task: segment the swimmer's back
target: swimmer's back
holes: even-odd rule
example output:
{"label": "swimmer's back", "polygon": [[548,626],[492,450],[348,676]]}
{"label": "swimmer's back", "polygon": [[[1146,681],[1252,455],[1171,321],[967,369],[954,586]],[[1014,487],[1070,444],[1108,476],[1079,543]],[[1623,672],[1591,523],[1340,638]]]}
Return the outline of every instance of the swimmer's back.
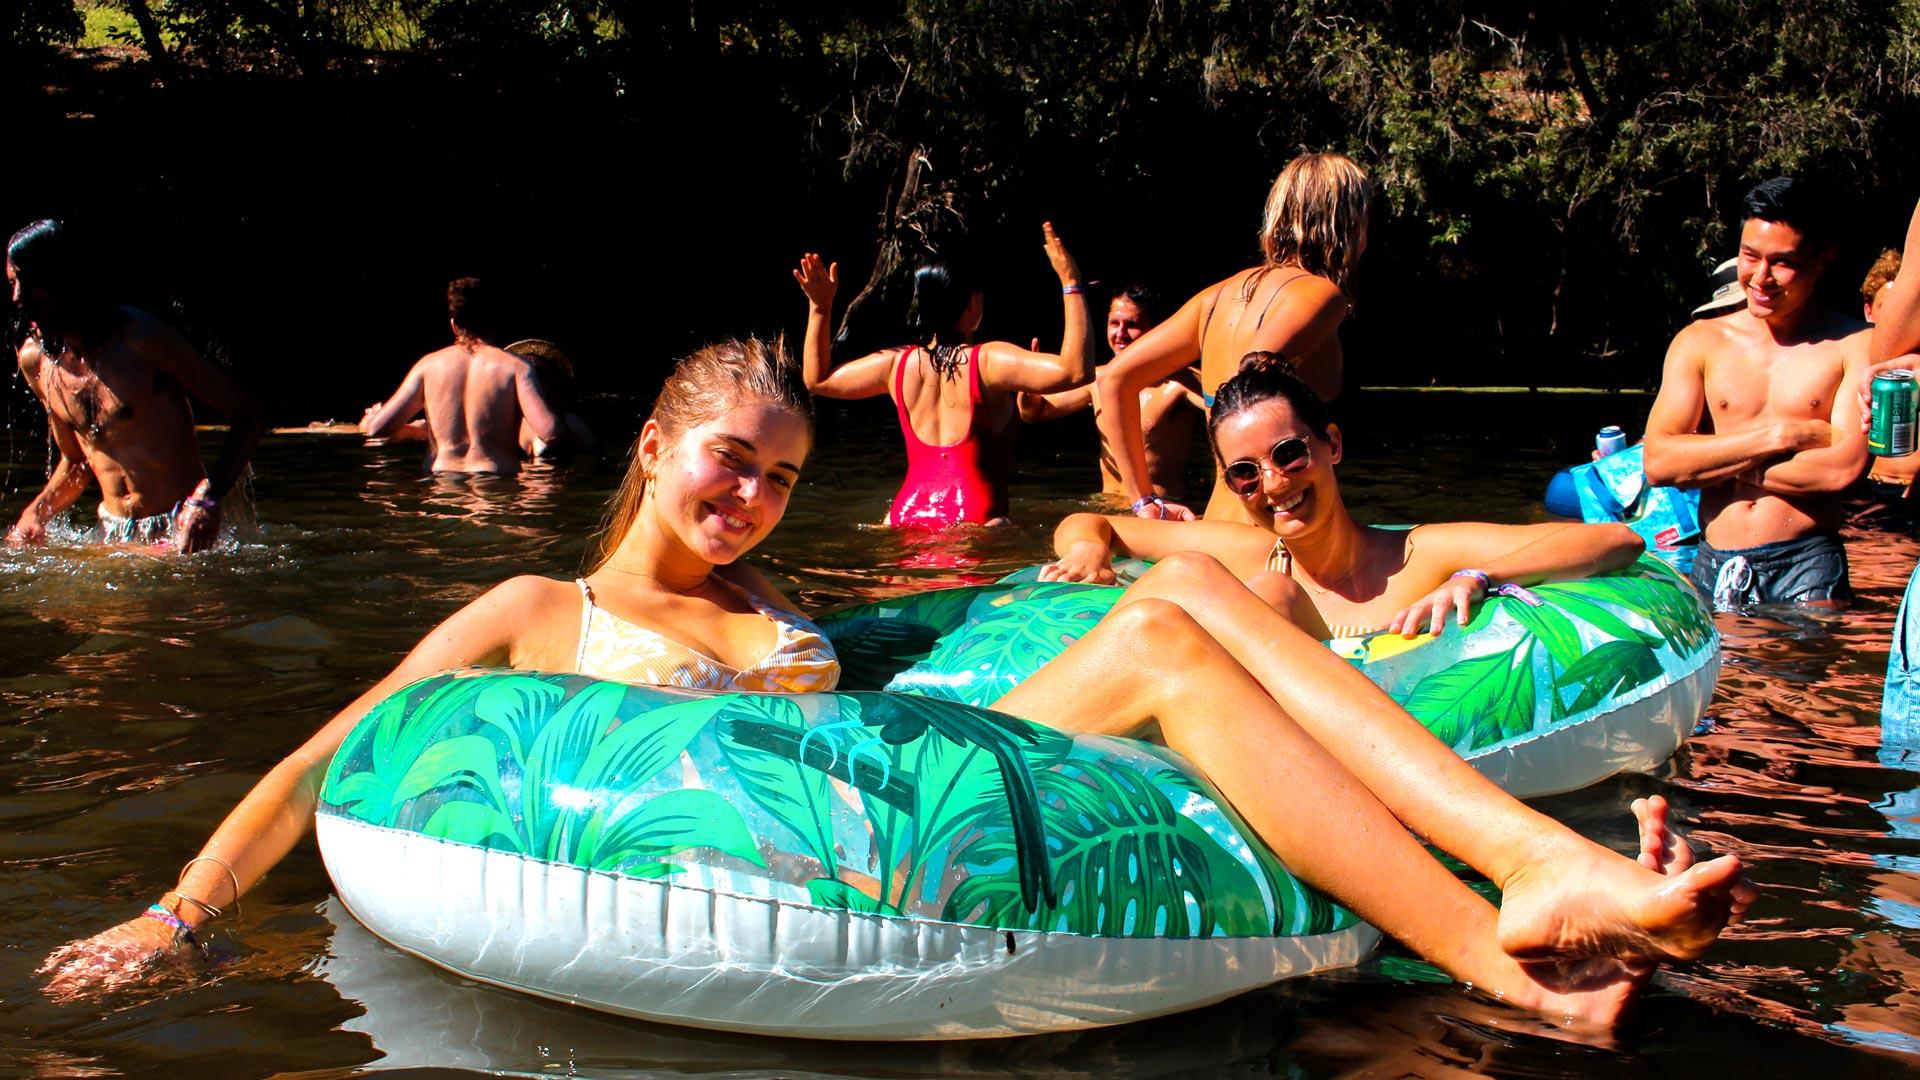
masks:
{"label": "swimmer's back", "polygon": [[521,414],[516,383],[532,371],[527,361],[492,345],[476,345],[470,350],[456,343],[422,359],[427,419],[434,441],[433,471],[510,473],[517,472],[521,458],[519,439]]}

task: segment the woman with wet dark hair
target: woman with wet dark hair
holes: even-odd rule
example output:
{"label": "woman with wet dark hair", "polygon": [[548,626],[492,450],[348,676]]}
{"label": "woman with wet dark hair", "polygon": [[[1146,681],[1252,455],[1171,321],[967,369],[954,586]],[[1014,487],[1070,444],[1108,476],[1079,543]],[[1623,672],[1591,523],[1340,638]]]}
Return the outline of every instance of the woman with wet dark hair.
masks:
{"label": "woman with wet dark hair", "polygon": [[984,309],[982,296],[971,277],[951,263],[929,263],[916,272],[909,318],[912,344],[873,353],[834,367],[831,358],[831,308],[837,288],[837,264],[827,265],[814,253],[805,254],[793,275],[810,302],[803,371],[809,391],[818,396],[845,399],[892,396],[907,449],[908,472],[885,520],[892,527],[943,528],[960,523],[989,524],[1006,520],[1012,443],[1017,424],[1016,397],[1021,391],[1053,392],[1088,382],[1092,378],[1087,307],[1077,265],[1049,223],[1044,226],[1045,250],[1062,286],[1065,325],[1060,353],[1041,353],[1005,341],[972,342]]}
{"label": "woman with wet dark hair", "polygon": [[1041,571],[1043,580],[1112,582],[1115,555],[1158,560],[1180,551],[1209,554],[1308,633],[1323,639],[1385,630],[1441,633],[1451,611],[1464,626],[1475,604],[1501,588],[1590,575],[1626,566],[1640,554],[1643,542],[1625,525],[1444,523],[1402,529],[1360,525],[1342,502],[1334,467],[1342,457],[1341,434],[1321,400],[1282,357],[1257,351],[1244,357],[1239,372],[1219,386],[1209,423],[1209,437],[1225,484],[1256,524],[1214,520],[1176,521],[1075,513],[1055,531],[1056,561]]}

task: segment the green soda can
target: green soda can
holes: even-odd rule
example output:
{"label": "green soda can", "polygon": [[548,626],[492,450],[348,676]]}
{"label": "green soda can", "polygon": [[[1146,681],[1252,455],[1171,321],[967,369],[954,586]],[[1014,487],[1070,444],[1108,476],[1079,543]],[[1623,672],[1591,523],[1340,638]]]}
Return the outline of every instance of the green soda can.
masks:
{"label": "green soda can", "polygon": [[1871,422],[1868,437],[1868,450],[1877,457],[1900,457],[1913,454],[1916,449],[1916,412],[1920,405],[1920,398],[1917,394],[1914,373],[1908,370],[1892,370],[1876,376],[1871,385]]}

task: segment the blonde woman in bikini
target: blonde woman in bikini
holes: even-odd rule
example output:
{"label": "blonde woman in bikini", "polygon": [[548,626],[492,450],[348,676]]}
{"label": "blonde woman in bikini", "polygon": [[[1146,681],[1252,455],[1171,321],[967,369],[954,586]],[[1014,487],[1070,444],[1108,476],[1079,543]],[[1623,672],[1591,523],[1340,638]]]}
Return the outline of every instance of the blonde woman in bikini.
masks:
{"label": "blonde woman in bikini", "polygon": [[1463,625],[1488,592],[1613,570],[1631,563],[1643,549],[1641,539],[1624,525],[1443,523],[1398,530],[1359,525],[1341,501],[1334,467],[1341,458],[1341,436],[1320,399],[1283,359],[1271,353],[1252,353],[1217,391],[1208,432],[1225,482],[1252,524],[1221,520],[1175,521],[1076,513],[1055,530],[1056,562],[1042,570],[1043,580],[1112,582],[1116,554],[1156,560],[1181,551],[1206,553],[1315,638],[1354,636],[1381,630],[1442,633],[1450,616]]}
{"label": "blonde woman in bikini", "polygon": [[[1698,863],[1657,804],[1641,803],[1641,862],[1599,847],[1503,793],[1458,758],[1352,667],[1323,649],[1203,556],[1180,556],[1149,572],[1103,621],[992,708],[1068,731],[1123,735],[1157,724],[1169,744],[1206,773],[1291,870],[1479,991],[1564,1022],[1604,1028],[1616,1022],[1657,962],[1699,955],[1755,898],[1733,855]],[[630,682],[776,693],[832,690],[840,672],[831,644],[763,577],[739,561],[780,521],[813,441],[800,372],[759,343],[731,342],[701,350],[676,368],[643,430],[592,572],[579,582],[520,576],[490,591],[434,629],[395,670],[329,723],[250,791],[156,904],[134,919],[55,952],[44,965],[52,993],[67,997],[131,978],[236,901],[306,833],[329,758],[360,717],[386,695],[429,673],[472,664],[573,671]],[[1416,834],[1478,868],[1505,891],[1497,910],[1433,858]],[[1365,843],[1327,843],[1337,835],[1363,836]]]}
{"label": "blonde woman in bikini", "polygon": [[[1099,372],[1097,385],[1103,407],[1098,417],[1103,443],[1113,448],[1116,465],[1135,516],[1192,520],[1192,511],[1153,493],[1138,403],[1139,393],[1198,360],[1203,393],[1208,397],[1236,370],[1241,357],[1252,351],[1274,351],[1293,360],[1304,380],[1322,400],[1333,400],[1342,390],[1344,359],[1336,332],[1351,308],[1347,290],[1366,243],[1371,188],[1363,169],[1339,154],[1307,154],[1287,164],[1274,183],[1267,198],[1260,238],[1264,261],[1202,291]],[[1216,482],[1204,511],[1206,519],[1254,523],[1242,501],[1224,484]]]}

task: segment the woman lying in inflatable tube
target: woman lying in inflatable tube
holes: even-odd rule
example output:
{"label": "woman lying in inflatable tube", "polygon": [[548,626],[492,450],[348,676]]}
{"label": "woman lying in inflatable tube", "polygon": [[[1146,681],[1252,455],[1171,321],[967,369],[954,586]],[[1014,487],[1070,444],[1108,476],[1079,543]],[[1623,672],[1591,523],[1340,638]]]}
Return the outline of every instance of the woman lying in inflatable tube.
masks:
{"label": "woman lying in inflatable tube", "polygon": [[1398,529],[1361,526],[1350,516],[1341,498],[1334,468],[1341,459],[1342,439],[1321,401],[1278,354],[1254,351],[1243,359],[1240,372],[1220,385],[1209,418],[1209,435],[1226,484],[1258,525],[1229,521],[1182,521],[1088,514],[1069,515],[1055,531],[1057,561],[1041,569],[1040,580],[1113,582],[1116,554],[1156,561],[1181,551],[1206,553],[1315,638],[1356,637],[1383,630],[1441,634],[1450,614],[1465,626],[1475,605],[1492,592],[1619,570],[1636,561],[1644,544],[1626,525],[1553,523],[1523,526],[1462,522]]}
{"label": "woman lying in inflatable tube", "polygon": [[[1276,612],[1209,557],[1167,557],[1082,639],[993,707],[1072,732],[1127,734],[1157,720],[1167,742],[1203,771],[1295,873],[1454,976],[1509,1003],[1588,1029],[1613,1025],[1658,962],[1699,956],[1755,899],[1734,855],[1696,863],[1685,841],[1668,830],[1661,800],[1639,802],[1640,862],[1598,846],[1508,796],[1461,761],[1358,672]],[[699,350],[676,366],[643,428],[593,570],[581,583],[522,576],[496,587],[433,629],[399,666],[271,771],[228,816],[176,884],[148,912],[48,956],[49,994],[69,997],[129,979],[257,882],[310,829],[322,780],[337,748],[364,713],[398,689],[433,673],[474,664],[573,672],[628,682],[797,692],[831,688],[839,674],[830,646],[770,583],[739,560],[779,523],[812,443],[809,405],[797,371],[770,345],[731,340]],[[1505,906],[1495,909],[1432,857],[1416,834],[1458,856],[1503,889]]]}

